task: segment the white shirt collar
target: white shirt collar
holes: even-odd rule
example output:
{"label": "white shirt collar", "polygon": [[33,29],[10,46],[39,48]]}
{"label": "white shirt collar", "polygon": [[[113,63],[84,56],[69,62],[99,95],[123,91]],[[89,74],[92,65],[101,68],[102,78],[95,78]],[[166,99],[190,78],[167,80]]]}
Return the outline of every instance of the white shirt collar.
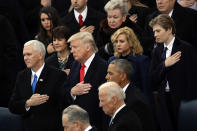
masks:
{"label": "white shirt collar", "polygon": [[85,64],[85,75],[91,63],[95,56],[95,53],[93,53],[84,64]]}
{"label": "white shirt collar", "polygon": [[197,10],[197,2],[195,2],[192,6],[188,7],[191,8],[195,10]]}
{"label": "white shirt collar", "polygon": [[39,78],[42,71],[44,67],[45,63],[44,63],[37,72],[34,72],[31,68],[32,74],[32,78],[31,76],[33,82],[33,77],[35,73],[37,77],[37,80]]}
{"label": "white shirt collar", "polygon": [[123,89],[123,90],[125,93],[130,83],[128,83]]}
{"label": "white shirt collar", "polygon": [[83,131],[88,131],[93,128],[92,127],[91,125],[90,125]]}
{"label": "white shirt collar", "polygon": [[116,115],[122,108],[126,106],[126,104],[123,104],[123,105],[119,107],[113,115],[111,119],[112,121],[114,119]]}
{"label": "white shirt collar", "polygon": [[164,48],[167,47],[167,49],[171,51],[173,46],[174,40],[175,42],[175,37],[173,37],[173,38],[167,46],[164,42]]}
{"label": "white shirt collar", "polygon": [[173,9],[172,9],[168,15],[171,17],[172,17]]}
{"label": "white shirt collar", "polygon": [[77,21],[78,23],[79,21],[78,17],[81,13],[82,17],[83,22],[84,22],[87,16],[87,12],[88,10],[87,5],[82,13],[77,12],[74,8],[74,14]]}

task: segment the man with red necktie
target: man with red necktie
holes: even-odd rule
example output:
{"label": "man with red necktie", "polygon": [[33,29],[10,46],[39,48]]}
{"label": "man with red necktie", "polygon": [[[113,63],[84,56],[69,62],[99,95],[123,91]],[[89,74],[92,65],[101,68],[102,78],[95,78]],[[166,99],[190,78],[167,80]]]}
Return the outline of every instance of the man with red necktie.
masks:
{"label": "man with red necktie", "polygon": [[97,32],[99,28],[100,21],[105,18],[105,15],[100,12],[97,11],[92,8],[90,8],[87,4],[88,0],[71,0],[71,4],[73,8],[73,10],[66,15],[66,16],[62,18],[63,24],[71,29],[71,34],[74,34],[80,31],[87,31],[93,34],[94,38],[98,37],[97,36]]}
{"label": "man with red necktie", "polygon": [[91,125],[96,126],[97,129],[101,131],[102,129],[102,125],[104,113],[102,111],[99,107],[98,91],[98,87],[103,83],[106,82],[105,77],[107,70],[107,65],[106,61],[99,57],[97,53],[96,53],[98,49],[97,48],[92,35],[88,32],[80,32],[75,34],[69,38],[68,42],[70,42],[71,53],[72,53],[75,60],[72,65],[68,79],[68,85],[66,82],[64,86],[68,89],[67,94],[66,92],[67,96],[66,100],[70,100],[68,104],[74,104],[78,105],[83,108],[89,113],[90,117],[90,121]]}

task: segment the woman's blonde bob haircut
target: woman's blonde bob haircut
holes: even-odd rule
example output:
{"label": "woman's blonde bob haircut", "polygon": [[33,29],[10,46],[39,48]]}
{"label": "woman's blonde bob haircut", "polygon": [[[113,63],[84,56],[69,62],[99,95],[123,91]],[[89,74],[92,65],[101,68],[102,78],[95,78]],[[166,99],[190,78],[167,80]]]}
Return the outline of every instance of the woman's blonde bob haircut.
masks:
{"label": "woman's blonde bob haircut", "polygon": [[134,55],[132,56],[138,55],[142,55],[143,53],[143,49],[137,37],[132,29],[128,27],[124,27],[119,29],[111,36],[111,42],[113,43],[114,47],[114,56],[118,58],[122,55],[117,51],[116,45],[118,36],[123,34],[125,35],[131,50],[130,54]]}

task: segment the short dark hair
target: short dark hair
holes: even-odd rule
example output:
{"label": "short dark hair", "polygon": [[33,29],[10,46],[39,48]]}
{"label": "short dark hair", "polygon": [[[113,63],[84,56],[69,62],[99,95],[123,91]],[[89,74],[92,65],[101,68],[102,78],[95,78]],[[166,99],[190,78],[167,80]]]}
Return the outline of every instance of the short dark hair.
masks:
{"label": "short dark hair", "polygon": [[172,18],[169,16],[165,14],[160,14],[160,15],[156,17],[149,22],[149,24],[153,29],[153,26],[158,25],[159,25],[166,30],[170,29],[171,27],[172,29],[172,34],[175,34],[176,32],[175,24]]}
{"label": "short dark hair", "polygon": [[130,80],[131,80],[131,76],[133,72],[133,67],[131,62],[125,59],[116,59],[111,62],[110,63],[110,64],[114,64],[117,68],[119,72],[124,73],[126,73],[127,79]]}
{"label": "short dark hair", "polygon": [[70,37],[71,36],[70,29],[68,27],[64,26],[58,26],[54,28],[52,32],[53,36],[52,34],[53,38],[53,39],[60,38],[65,38],[66,40],[67,41]]}

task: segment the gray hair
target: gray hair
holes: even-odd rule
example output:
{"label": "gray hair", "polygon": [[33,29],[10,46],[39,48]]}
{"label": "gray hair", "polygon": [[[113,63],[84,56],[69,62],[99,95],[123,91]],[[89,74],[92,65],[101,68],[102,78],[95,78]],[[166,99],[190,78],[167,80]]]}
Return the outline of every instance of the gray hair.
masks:
{"label": "gray hair", "polygon": [[95,41],[91,33],[83,31],[81,32],[79,32],[73,35],[68,39],[68,43],[74,40],[75,40],[79,39],[82,45],[83,43],[84,45],[87,44],[91,46],[92,48],[92,50],[95,54],[98,50],[98,49],[96,45]]}
{"label": "gray hair", "polygon": [[105,83],[100,86],[99,87],[98,89],[99,91],[103,89],[107,89],[104,91],[106,91],[108,99],[110,99],[114,96],[117,96],[119,101],[122,100],[124,100],[126,97],[125,93],[121,87],[115,82],[107,82]]}
{"label": "gray hair", "polygon": [[119,72],[122,73],[126,73],[127,79],[130,80],[131,80],[131,76],[133,72],[133,67],[131,62],[125,59],[116,59],[112,61],[111,60],[110,64],[114,64]]}
{"label": "gray hair", "polygon": [[32,45],[34,50],[39,52],[43,52],[45,57],[46,54],[46,50],[44,45],[41,41],[35,40],[31,40],[29,41],[24,44],[24,48],[26,46]]}
{"label": "gray hair", "polygon": [[106,12],[112,10],[116,9],[120,9],[122,14],[127,15],[128,13],[128,8],[127,3],[122,0],[111,0],[109,1],[108,1],[104,8]]}
{"label": "gray hair", "polygon": [[63,115],[67,115],[67,117],[68,121],[72,123],[78,120],[85,124],[88,123],[89,123],[89,117],[88,112],[84,110],[84,109],[77,105],[70,105],[70,106],[65,109],[64,108]]}

